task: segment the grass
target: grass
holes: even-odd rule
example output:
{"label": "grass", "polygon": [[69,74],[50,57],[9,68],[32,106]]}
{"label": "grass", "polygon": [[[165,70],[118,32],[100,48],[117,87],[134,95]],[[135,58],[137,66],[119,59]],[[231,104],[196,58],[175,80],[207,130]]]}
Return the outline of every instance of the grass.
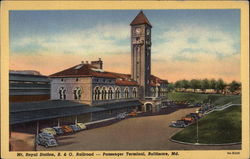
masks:
{"label": "grass", "polygon": [[[212,112],[203,118],[198,121],[199,132],[198,134],[199,136],[199,143],[212,144],[232,143],[237,142],[241,142],[241,107],[239,106],[233,106],[221,111]],[[196,135],[197,127],[196,123],[194,124],[189,126],[184,129],[173,136],[172,139],[184,142],[195,143],[196,143]]]}
{"label": "grass", "polygon": [[188,101],[196,103],[203,103],[210,102],[216,105],[217,106],[226,104],[230,102],[231,102],[234,104],[240,104],[241,102],[241,96],[237,95],[230,95],[214,94],[210,94],[192,93],[175,92],[171,92],[167,94],[168,99],[169,99],[173,101]]}

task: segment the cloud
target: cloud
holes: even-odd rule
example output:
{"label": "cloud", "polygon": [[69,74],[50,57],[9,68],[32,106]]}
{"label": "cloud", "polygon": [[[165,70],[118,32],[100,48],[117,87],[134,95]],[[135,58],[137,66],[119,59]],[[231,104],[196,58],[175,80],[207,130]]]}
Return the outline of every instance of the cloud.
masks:
{"label": "cloud", "polygon": [[[79,30],[70,30],[67,33],[46,35],[37,35],[25,36],[11,41],[10,69],[27,69],[38,70],[43,74],[48,75],[75,65],[83,61],[97,60],[100,56],[104,62],[104,70],[125,73],[130,73],[131,68],[130,57],[130,28],[121,24],[109,24],[107,25],[97,25],[91,29]],[[160,33],[154,32],[153,37],[157,41],[153,41],[152,50],[152,74],[171,81],[175,81],[179,79],[206,78],[222,78],[227,81],[237,80],[240,81],[240,54],[238,45],[239,41],[229,33],[225,32],[222,28],[212,27],[203,27],[196,25],[190,26],[183,25],[173,28],[168,28],[164,31]]]}
{"label": "cloud", "polygon": [[57,52],[60,54],[64,53],[68,53],[81,55],[96,54],[105,54],[109,53],[114,54],[119,54],[127,52],[129,49],[129,28],[121,25],[123,24],[118,24],[114,25],[98,25],[90,29],[70,31],[66,33],[59,34],[59,33],[55,34],[45,35],[36,35],[26,36],[19,38],[11,40],[11,53],[30,53],[37,54],[41,53],[46,50],[52,53]]}
{"label": "cloud", "polygon": [[[207,54],[214,55],[215,58],[220,58],[229,57],[236,53],[240,51],[234,46],[238,44],[237,38],[233,37],[230,33],[225,32],[222,28],[216,27],[210,27],[194,25],[192,26],[183,25],[178,27],[172,28],[168,28],[168,30],[156,36],[159,36],[159,40],[155,42],[157,44],[153,48],[153,52],[158,55],[160,59],[164,58],[166,61],[173,60],[178,60],[182,61],[186,60],[191,62],[198,61],[197,54]],[[191,54],[196,54],[194,55]]]}

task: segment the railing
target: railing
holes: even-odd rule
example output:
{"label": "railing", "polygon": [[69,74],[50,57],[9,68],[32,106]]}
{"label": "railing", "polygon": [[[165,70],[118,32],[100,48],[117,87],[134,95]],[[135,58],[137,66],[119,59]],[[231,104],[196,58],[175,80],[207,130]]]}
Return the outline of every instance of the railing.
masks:
{"label": "railing", "polygon": [[231,102],[226,104],[222,106],[213,107],[215,108],[211,110],[204,113],[204,114],[208,114],[214,111],[221,111],[232,106],[239,106],[242,104],[234,104]]}

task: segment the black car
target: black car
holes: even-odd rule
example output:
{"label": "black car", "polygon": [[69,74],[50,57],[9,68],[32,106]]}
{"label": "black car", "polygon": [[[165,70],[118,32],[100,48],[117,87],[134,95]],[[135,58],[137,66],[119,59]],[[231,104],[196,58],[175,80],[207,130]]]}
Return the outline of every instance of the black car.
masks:
{"label": "black car", "polygon": [[186,122],[182,120],[178,120],[176,121],[172,121],[172,124],[171,122],[170,127],[183,128],[187,126],[189,124],[184,123]]}
{"label": "black car", "polygon": [[57,135],[63,135],[64,133],[62,128],[60,127],[53,127],[53,128],[56,132]]}

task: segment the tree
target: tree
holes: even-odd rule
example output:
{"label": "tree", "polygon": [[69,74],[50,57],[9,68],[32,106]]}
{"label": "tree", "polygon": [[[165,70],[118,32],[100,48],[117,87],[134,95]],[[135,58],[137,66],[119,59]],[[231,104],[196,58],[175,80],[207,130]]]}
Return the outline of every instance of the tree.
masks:
{"label": "tree", "polygon": [[176,86],[172,83],[169,83],[167,87],[168,91],[173,91],[175,87]]}
{"label": "tree", "polygon": [[226,85],[224,81],[221,79],[219,79],[216,83],[216,88],[217,92],[220,90],[222,92]]}
{"label": "tree", "polygon": [[190,86],[194,91],[195,93],[195,90],[200,88],[200,81],[195,79],[192,79],[190,82]]}
{"label": "tree", "polygon": [[210,81],[207,79],[205,79],[201,81],[201,88],[204,92],[207,88],[208,90],[210,86]]}
{"label": "tree", "polygon": [[189,81],[184,79],[184,80],[181,81],[183,89],[184,87],[185,89],[185,90],[190,87]]}
{"label": "tree", "polygon": [[217,83],[215,79],[211,79],[213,80],[210,80],[210,87],[208,88],[212,89],[216,89],[216,83]]}
{"label": "tree", "polygon": [[229,84],[230,88],[228,89],[232,92],[234,92],[240,88],[241,84],[239,82],[233,81]]}
{"label": "tree", "polygon": [[175,84],[175,88],[182,88],[182,84],[181,81],[176,81]]}

